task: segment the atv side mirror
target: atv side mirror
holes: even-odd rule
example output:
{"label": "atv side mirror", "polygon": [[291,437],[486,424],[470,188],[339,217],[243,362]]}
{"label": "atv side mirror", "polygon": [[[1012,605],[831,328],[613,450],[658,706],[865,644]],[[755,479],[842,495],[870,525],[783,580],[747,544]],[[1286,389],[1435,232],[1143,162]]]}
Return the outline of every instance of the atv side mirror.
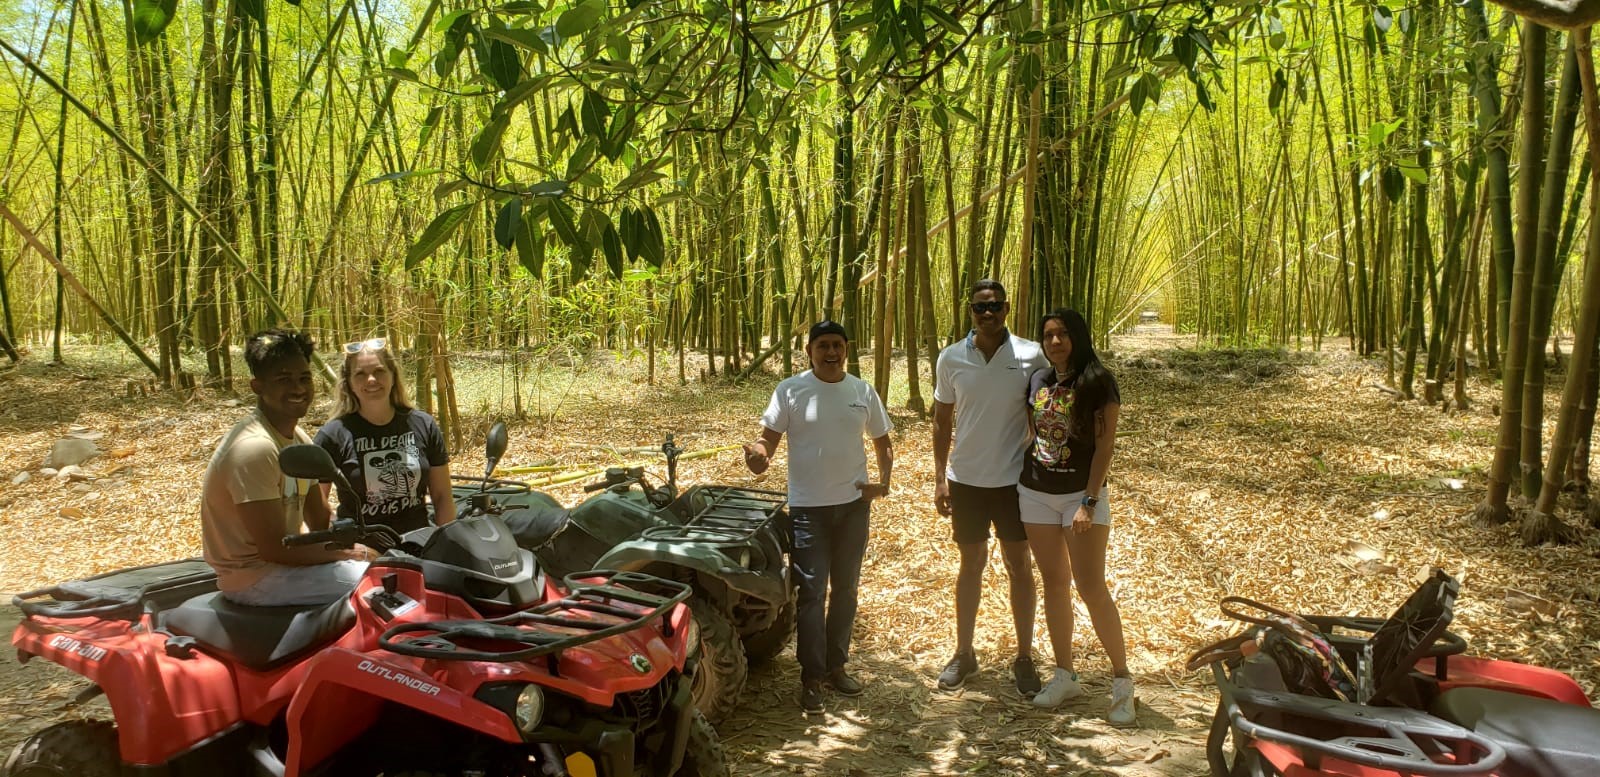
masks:
{"label": "atv side mirror", "polygon": [[331,480],[341,476],[334,462],[325,449],[313,444],[294,444],[281,449],[279,456],[279,467],[282,472],[293,477],[306,479]]}
{"label": "atv side mirror", "polygon": [[485,478],[490,479],[496,466],[508,447],[508,435],[506,425],[502,422],[495,422],[489,430],[486,441],[486,465]]}
{"label": "atv side mirror", "polygon": [[295,444],[282,448],[279,453],[279,468],[283,473],[292,477],[335,483],[343,489],[345,493],[351,493],[360,498],[360,493],[353,488],[325,449],[313,444]]}

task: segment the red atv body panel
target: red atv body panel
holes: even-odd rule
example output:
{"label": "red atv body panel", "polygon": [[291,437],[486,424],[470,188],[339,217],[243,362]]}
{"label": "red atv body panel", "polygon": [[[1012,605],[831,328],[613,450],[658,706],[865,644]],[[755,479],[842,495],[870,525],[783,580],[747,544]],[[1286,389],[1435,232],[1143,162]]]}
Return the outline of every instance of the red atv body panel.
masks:
{"label": "red atv body panel", "polygon": [[[618,694],[652,688],[670,671],[683,671],[687,657],[688,608],[680,603],[664,615],[670,633],[681,635],[669,643],[661,628],[648,626],[563,651],[555,661],[556,674],[544,658],[528,662],[451,661],[400,656],[377,648],[382,631],[399,623],[483,618],[461,598],[426,589],[421,571],[376,564],[354,591],[357,620],[349,630],[298,660],[264,671],[251,670],[201,647],[182,657],[167,654],[168,634],[154,631],[151,614],[129,619],[26,617],[11,640],[22,653],[49,660],[89,679],[103,689],[115,715],[122,761],[137,766],[160,766],[244,722],[265,727],[284,714],[289,738],[285,774],[294,777],[327,760],[373,725],[385,704],[399,704],[513,744],[522,738],[505,712],[472,697],[477,688],[489,682],[528,682],[608,708]],[[391,620],[383,620],[366,602],[388,575],[394,575],[397,589],[419,605]],[[564,594],[548,580],[545,600],[560,600]],[[605,618],[580,611],[571,617]]]}

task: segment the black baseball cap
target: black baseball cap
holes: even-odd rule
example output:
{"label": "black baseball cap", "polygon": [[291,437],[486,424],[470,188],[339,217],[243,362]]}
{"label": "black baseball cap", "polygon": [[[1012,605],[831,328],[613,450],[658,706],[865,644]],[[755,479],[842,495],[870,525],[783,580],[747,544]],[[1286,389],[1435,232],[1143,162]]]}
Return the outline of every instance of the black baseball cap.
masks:
{"label": "black baseball cap", "polygon": [[807,343],[812,342],[825,335],[835,334],[848,341],[849,337],[841,324],[830,320],[824,320],[815,324],[810,328]]}

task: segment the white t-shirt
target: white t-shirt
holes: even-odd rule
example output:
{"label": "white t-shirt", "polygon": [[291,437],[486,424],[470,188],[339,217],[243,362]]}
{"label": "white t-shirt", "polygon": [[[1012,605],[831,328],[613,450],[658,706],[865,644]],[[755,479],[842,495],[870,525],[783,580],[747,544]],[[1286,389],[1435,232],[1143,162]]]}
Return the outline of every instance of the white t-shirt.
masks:
{"label": "white t-shirt", "polygon": [[968,336],[944,349],[937,360],[935,402],[954,405],[954,439],[947,463],[946,476],[948,480],[975,487],[1005,487],[1018,482],[1029,437],[1026,400],[1030,374],[1047,363],[1038,343],[1008,333],[992,359],[985,360],[970,331]]}
{"label": "white t-shirt", "polygon": [[823,507],[852,503],[861,497],[856,484],[867,480],[867,464],[862,435],[871,440],[887,434],[892,429],[886,410],[871,384],[848,373],[840,382],[830,383],[817,379],[810,370],[779,382],[760,423],[766,428],[788,436],[788,477],[789,503],[798,507]]}

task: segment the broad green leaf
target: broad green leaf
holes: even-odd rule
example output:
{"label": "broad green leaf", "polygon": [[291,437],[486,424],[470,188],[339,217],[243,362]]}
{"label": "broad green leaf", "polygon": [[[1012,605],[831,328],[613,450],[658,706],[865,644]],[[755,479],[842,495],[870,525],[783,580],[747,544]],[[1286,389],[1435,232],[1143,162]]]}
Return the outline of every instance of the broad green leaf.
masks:
{"label": "broad green leaf", "polygon": [[1398,167],[1391,165],[1382,170],[1381,183],[1384,195],[1391,202],[1399,202],[1403,195],[1406,176]]}
{"label": "broad green leaf", "polygon": [[506,3],[500,6],[498,10],[504,13],[521,15],[541,13],[544,9],[543,5],[535,0],[517,0],[513,2]]}
{"label": "broad green leaf", "polygon": [[494,232],[497,243],[503,248],[508,249],[512,247],[516,237],[518,229],[523,223],[521,216],[522,206],[522,199],[516,195],[507,199],[500,209],[497,215]]}
{"label": "broad green leaf", "polygon": [[1044,78],[1042,62],[1037,53],[1033,51],[1029,51],[1021,57],[1018,73],[1018,83],[1024,93],[1031,93],[1033,89],[1042,83]]}
{"label": "broad green leaf", "polygon": [[610,115],[610,108],[604,97],[598,92],[592,89],[586,89],[580,108],[582,127],[586,135],[604,137]]}
{"label": "broad green leaf", "polygon": [[539,30],[531,28],[499,28],[495,29],[484,30],[482,34],[490,38],[506,42],[518,47],[523,48],[544,55],[548,50],[548,46],[541,36]]}
{"label": "broad green leaf", "polygon": [[555,25],[555,31],[564,38],[572,38],[587,32],[600,18],[605,6],[603,1],[585,0],[585,1],[564,11],[559,17]]}
{"label": "broad green leaf", "polygon": [[388,68],[383,71],[389,77],[398,80],[418,83],[422,83],[420,77],[415,71],[405,68]]}
{"label": "broad green leaf", "polygon": [[626,192],[665,179],[665,175],[657,171],[645,169],[628,175],[614,185],[613,190],[618,193]]}
{"label": "broad green leaf", "polygon": [[457,178],[451,180],[445,181],[436,186],[433,192],[433,196],[436,201],[441,200],[453,193],[463,190],[469,184],[464,179]]}
{"label": "broad green leaf", "polygon": [[1141,114],[1146,100],[1148,96],[1148,90],[1146,84],[1143,78],[1135,81],[1129,93],[1129,105],[1133,114],[1137,116]]}
{"label": "broad green leaf", "polygon": [[489,121],[480,131],[474,139],[470,149],[470,155],[476,169],[481,170],[487,169],[491,163],[498,156],[505,131],[509,124],[509,114],[500,114]]}
{"label": "broad green leaf", "polygon": [[620,238],[610,219],[606,217],[604,213],[600,213],[601,227],[600,244],[613,278],[621,278],[624,266],[624,258],[623,249]]}
{"label": "broad green leaf", "polygon": [[517,85],[522,76],[522,62],[515,46],[503,40],[483,38],[481,41],[484,45],[479,48],[480,56],[484,56],[484,61],[480,62],[480,66],[493,84],[503,92]]}
{"label": "broad green leaf", "polygon": [[386,58],[387,66],[391,68],[403,68],[407,63],[409,59],[409,53],[405,50],[395,47],[391,47],[387,52]]}
{"label": "broad green leaf", "polygon": [[548,180],[528,187],[527,191],[531,196],[557,198],[564,196],[568,191],[568,183],[563,180]]}
{"label": "broad green leaf", "polygon": [[629,282],[638,282],[655,280],[659,277],[659,273],[655,269],[648,267],[628,268],[623,274],[623,280]]}
{"label": "broad green leaf", "polygon": [[515,242],[519,262],[534,279],[541,279],[544,260],[544,237],[538,228],[539,213],[529,212],[522,216],[522,228],[516,231]]}
{"label": "broad green leaf", "polygon": [[237,5],[239,13],[259,22],[265,23],[265,9],[264,0],[238,0]]}
{"label": "broad green leaf", "polygon": [[1033,29],[1025,32],[1018,36],[1018,42],[1025,45],[1039,44],[1045,42],[1047,38],[1042,30]]}
{"label": "broad green leaf", "polygon": [[1386,6],[1380,5],[1375,5],[1372,9],[1372,20],[1374,26],[1380,34],[1385,33],[1389,30],[1392,24],[1393,18],[1392,12]]}
{"label": "broad green leaf", "polygon": [[434,25],[434,31],[440,33],[447,31],[462,17],[468,16],[472,13],[472,9],[460,9],[444,14]]}
{"label": "broad green leaf", "polygon": [[647,263],[656,268],[660,268],[664,262],[665,255],[664,244],[664,238],[659,221],[653,209],[646,204],[640,210],[642,232],[641,236],[640,251]]}
{"label": "broad green leaf", "polygon": [[552,200],[548,212],[553,226],[557,235],[566,246],[575,247],[580,243],[580,237],[573,210],[563,199]]}
{"label": "broad green leaf", "polygon": [[134,0],[132,14],[133,25],[136,41],[141,45],[150,43],[162,33],[175,17],[177,0]]}
{"label": "broad green leaf", "polygon": [[1269,110],[1274,113],[1278,112],[1287,87],[1287,81],[1281,68],[1274,71],[1271,85],[1269,93],[1268,104]]}
{"label": "broad green leaf", "polygon": [[1420,185],[1426,185],[1428,182],[1428,175],[1427,170],[1420,166],[1414,158],[1404,158],[1397,160],[1396,164],[1400,172],[1408,179]]}
{"label": "broad green leaf", "polygon": [[1217,106],[1204,84],[1197,81],[1195,84],[1196,97],[1203,108],[1209,113],[1215,112]]}
{"label": "broad green leaf", "polygon": [[500,102],[496,105],[494,112],[498,114],[508,114],[518,105],[547,88],[550,83],[550,76],[540,76],[523,80],[505,92]]}
{"label": "broad green leaf", "polygon": [[404,265],[407,271],[413,270],[421,261],[436,252],[453,234],[467,217],[476,203],[469,202],[448,209],[434,218],[407,252]]}
{"label": "broad green leaf", "polygon": [[644,229],[640,215],[636,209],[630,206],[625,206],[619,215],[620,237],[622,243],[628,254],[630,261],[638,260],[641,256],[640,247]]}

